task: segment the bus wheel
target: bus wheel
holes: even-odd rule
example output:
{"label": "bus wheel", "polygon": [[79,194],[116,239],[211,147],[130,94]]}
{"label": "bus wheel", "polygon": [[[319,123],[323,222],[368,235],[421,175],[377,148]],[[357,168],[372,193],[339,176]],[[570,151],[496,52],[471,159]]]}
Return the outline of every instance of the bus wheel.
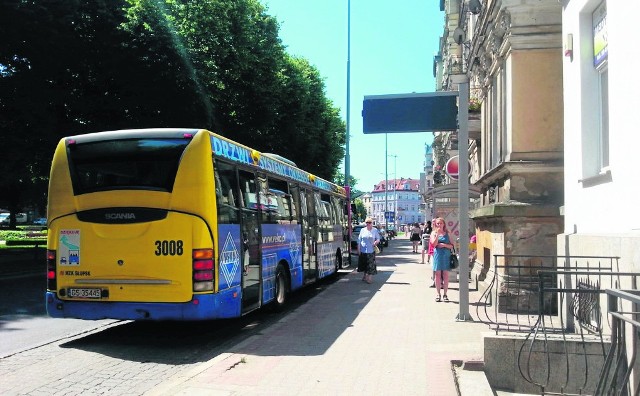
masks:
{"label": "bus wheel", "polygon": [[286,274],[284,266],[282,264],[278,264],[276,271],[275,284],[275,291],[274,308],[277,310],[281,308],[285,305],[287,296],[288,288],[288,278]]}

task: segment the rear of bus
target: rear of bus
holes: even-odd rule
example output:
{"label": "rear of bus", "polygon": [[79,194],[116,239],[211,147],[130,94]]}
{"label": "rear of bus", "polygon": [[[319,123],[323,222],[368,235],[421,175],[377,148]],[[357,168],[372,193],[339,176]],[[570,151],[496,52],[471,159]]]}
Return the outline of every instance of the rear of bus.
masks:
{"label": "rear of bus", "polygon": [[216,222],[210,135],[209,131],[180,129],[156,129],[106,132],[64,138],[59,143],[55,152],[50,176],[48,217],[50,221],[48,239],[46,308],[50,316],[58,318],[156,320],[195,320],[239,316],[238,290],[216,293],[215,238]]}

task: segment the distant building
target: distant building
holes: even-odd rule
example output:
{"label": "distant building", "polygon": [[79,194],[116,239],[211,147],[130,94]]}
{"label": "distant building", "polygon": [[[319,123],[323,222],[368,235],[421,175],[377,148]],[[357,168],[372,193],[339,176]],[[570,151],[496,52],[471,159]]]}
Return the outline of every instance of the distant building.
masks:
{"label": "distant building", "polygon": [[[420,181],[416,179],[410,179],[401,178],[395,179],[383,180],[376,184],[371,194],[371,217],[379,224],[386,224],[384,213],[389,212],[393,214],[395,222],[388,224],[398,226],[404,224],[424,222],[425,220],[424,213],[420,211],[420,205],[422,201],[420,193]],[[385,188],[388,181],[388,189]]]}
{"label": "distant building", "polygon": [[425,219],[432,219],[434,214],[433,211],[433,206],[431,192],[434,186],[434,155],[432,146],[428,144],[425,144],[425,150],[424,173],[421,173],[420,186],[420,193],[423,198],[423,203],[421,207],[421,211]]}
{"label": "distant building", "polygon": [[368,192],[367,192],[360,197],[363,203],[363,205],[366,211],[366,217],[372,217],[373,219],[372,206],[372,194]]}

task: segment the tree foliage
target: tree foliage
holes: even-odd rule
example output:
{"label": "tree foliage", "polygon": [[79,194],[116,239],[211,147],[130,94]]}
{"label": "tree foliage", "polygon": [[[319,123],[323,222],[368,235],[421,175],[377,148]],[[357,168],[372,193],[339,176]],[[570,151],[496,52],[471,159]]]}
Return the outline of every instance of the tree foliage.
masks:
{"label": "tree foliage", "polygon": [[4,138],[3,147],[10,147],[0,164],[0,204],[15,208],[27,205],[44,206],[50,160],[57,141],[63,136],[105,130],[151,127],[201,127],[209,129],[261,151],[277,153],[293,160],[301,167],[325,179],[332,179],[344,154],[345,127],[338,110],[325,95],[324,83],[318,70],[303,59],[288,55],[278,36],[279,24],[257,0],[35,0],[4,0],[0,5],[0,125]]}

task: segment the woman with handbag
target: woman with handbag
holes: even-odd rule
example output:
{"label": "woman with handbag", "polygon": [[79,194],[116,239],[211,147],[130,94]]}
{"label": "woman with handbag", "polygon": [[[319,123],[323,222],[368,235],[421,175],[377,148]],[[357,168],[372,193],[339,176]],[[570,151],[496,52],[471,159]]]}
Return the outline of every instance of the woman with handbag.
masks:
{"label": "woman with handbag", "polygon": [[[436,218],[433,222],[434,231],[431,233],[430,241],[434,248],[432,266],[435,273],[435,281],[437,293],[436,300],[439,303],[442,299],[446,302],[449,301],[447,294],[448,290],[448,272],[450,269],[450,263],[451,251],[454,247],[452,240],[446,226],[445,221],[441,218]],[[443,288],[443,296],[440,295]]]}
{"label": "woman with handbag", "polygon": [[372,283],[372,276],[378,273],[375,261],[375,252],[381,239],[378,229],[373,227],[372,220],[370,217],[365,220],[366,227],[361,230],[358,236],[358,272],[364,272],[362,280],[370,284]]}

